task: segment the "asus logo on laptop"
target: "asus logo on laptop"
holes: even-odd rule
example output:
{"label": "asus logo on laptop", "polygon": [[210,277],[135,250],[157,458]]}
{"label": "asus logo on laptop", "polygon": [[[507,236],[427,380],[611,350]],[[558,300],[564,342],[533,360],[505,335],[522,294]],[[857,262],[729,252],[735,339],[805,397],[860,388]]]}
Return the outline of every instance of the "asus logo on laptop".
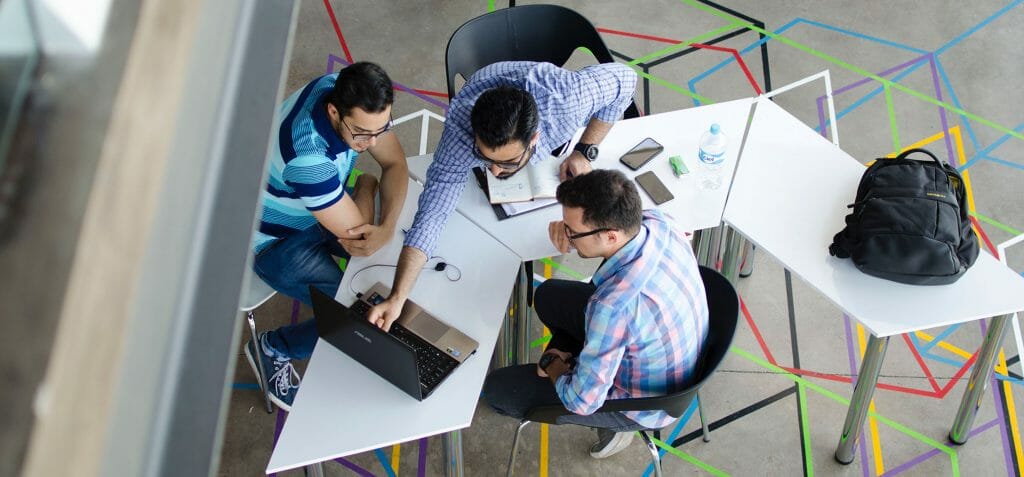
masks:
{"label": "asus logo on laptop", "polygon": [[371,339],[360,332],[358,331],[353,331],[354,333],[355,334],[364,340],[368,343],[372,343]]}

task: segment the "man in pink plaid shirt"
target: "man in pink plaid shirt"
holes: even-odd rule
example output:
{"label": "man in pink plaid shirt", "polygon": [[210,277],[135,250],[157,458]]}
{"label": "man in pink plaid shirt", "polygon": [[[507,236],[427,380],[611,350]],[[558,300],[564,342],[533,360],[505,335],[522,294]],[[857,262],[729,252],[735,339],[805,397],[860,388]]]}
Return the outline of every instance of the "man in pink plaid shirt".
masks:
{"label": "man in pink plaid shirt", "polygon": [[563,254],[574,247],[582,258],[604,258],[590,283],[551,279],[537,287],[534,309],[553,335],[539,364],[507,367],[490,373],[484,387],[485,398],[497,412],[521,419],[532,407],[561,402],[572,414],[559,418],[559,423],[572,423],[597,428],[599,439],[589,450],[595,458],[605,458],[627,447],[637,429],[660,429],[674,419],[663,411],[597,412],[606,400],[664,395],[677,391],[688,383],[707,335],[708,311],[704,288],[692,249],[682,230],[659,210],[643,210],[635,185],[619,171],[596,170],[561,183],[556,196],[563,209],[563,220],[549,224],[550,239]]}

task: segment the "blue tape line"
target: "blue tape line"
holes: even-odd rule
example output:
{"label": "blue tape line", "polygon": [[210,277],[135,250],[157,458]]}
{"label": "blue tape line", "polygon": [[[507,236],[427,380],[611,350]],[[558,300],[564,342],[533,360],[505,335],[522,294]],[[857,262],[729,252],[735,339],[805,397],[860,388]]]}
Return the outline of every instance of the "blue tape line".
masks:
{"label": "blue tape line", "polygon": [[935,51],[935,55],[938,55],[942,53],[946,50],[954,46],[989,23],[993,21],[1004,14],[1010,9],[1020,4],[1022,0],[1015,0],[1008,5],[1002,8],[992,15],[947,43]]}
{"label": "blue tape line", "polygon": [[[682,430],[683,426],[688,422],[694,412],[697,408],[697,399],[694,399],[685,413],[681,416],[672,432],[667,439],[662,441],[670,445],[674,442],[678,435]],[[653,464],[648,464],[647,468],[642,477],[649,477],[653,471]],[[659,447],[659,460],[667,451]]]}
{"label": "blue tape line", "polygon": [[950,326],[934,337],[930,342],[923,346],[919,347],[919,351],[926,351],[930,350],[940,342],[945,340],[950,334],[960,327],[960,324]]}
{"label": "blue tape line", "polygon": [[[961,166],[956,169],[962,172],[971,166],[976,162],[982,159],[995,159],[987,154],[1002,144],[1012,137],[1008,134],[1005,134],[999,138],[988,146],[982,149],[977,151],[974,157],[967,161]],[[1022,123],[1015,128],[1014,131],[1020,133],[1024,128],[1024,123]],[[1017,165],[1009,162],[1016,167]]]}
{"label": "blue tape line", "polygon": [[385,470],[389,477],[397,477],[389,462],[389,461],[384,453],[381,449],[375,449],[374,452],[381,464]]}

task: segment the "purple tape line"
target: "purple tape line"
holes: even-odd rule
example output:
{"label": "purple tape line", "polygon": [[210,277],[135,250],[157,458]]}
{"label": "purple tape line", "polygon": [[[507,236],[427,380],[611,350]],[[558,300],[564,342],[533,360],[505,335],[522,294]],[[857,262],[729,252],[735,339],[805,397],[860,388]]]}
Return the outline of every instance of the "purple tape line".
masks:
{"label": "purple tape line", "polygon": [[[891,468],[881,475],[884,477],[891,477],[903,472],[923,462],[942,453],[939,449],[932,449],[898,466]],[[998,418],[977,427],[969,433],[969,438],[978,434],[1000,423]]]}
{"label": "purple tape line", "polygon": [[[948,163],[955,168],[959,166],[956,162],[952,142],[947,119],[946,110],[943,106],[938,106],[940,121],[944,135],[944,140],[947,148],[948,156]],[[939,78],[936,66],[936,61],[933,53],[928,55],[930,69],[932,76],[933,86],[935,90],[936,99],[941,102],[943,101],[942,91],[939,82]]]}
{"label": "purple tape line", "polygon": [[424,437],[419,440],[418,466],[417,475],[419,477],[425,477],[426,470],[427,456],[427,452],[428,438]]}

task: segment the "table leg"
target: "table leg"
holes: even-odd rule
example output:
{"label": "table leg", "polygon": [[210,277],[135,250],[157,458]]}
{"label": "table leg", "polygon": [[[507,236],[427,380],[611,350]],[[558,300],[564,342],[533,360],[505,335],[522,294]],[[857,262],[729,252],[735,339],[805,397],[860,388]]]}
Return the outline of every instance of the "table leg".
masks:
{"label": "table leg", "polygon": [[308,477],[324,477],[325,475],[322,461],[314,464],[309,465],[304,467],[305,475]]}
{"label": "table leg", "polygon": [[988,330],[980,349],[960,404],[959,409],[949,434],[950,441],[959,445],[966,443],[975,418],[986,388],[992,377],[994,361],[1002,342],[1008,324],[1012,315],[1007,314],[994,317],[989,324]]}
{"label": "table leg", "polygon": [[524,262],[519,269],[499,335],[491,368],[495,369],[528,362],[529,358],[529,336],[530,314],[529,296],[531,292],[532,277],[526,262]]}
{"label": "table leg", "polygon": [[693,239],[694,249],[697,260],[700,265],[717,270],[721,269],[719,261],[724,225],[717,227],[695,231]]}
{"label": "table leg", "polygon": [[529,362],[530,355],[530,351],[529,347],[530,343],[530,312],[529,296],[531,292],[533,278],[531,272],[533,266],[528,266],[528,262],[524,262],[520,268],[519,276],[517,277],[516,314],[516,354],[514,364],[525,364]]}
{"label": "table leg", "polygon": [[835,455],[835,459],[844,465],[852,462],[855,456],[854,452],[862,429],[864,425],[885,354],[889,338],[885,337],[881,338],[871,335],[867,344],[863,359],[838,446]]}
{"label": "table leg", "polygon": [[739,277],[742,278],[749,277],[753,273],[755,249],[753,243],[747,240],[744,240],[743,252],[741,255],[741,261],[739,273]]}
{"label": "table leg", "polygon": [[446,460],[445,473],[446,477],[463,477],[463,463],[461,430],[455,430],[442,435],[442,444]]}
{"label": "table leg", "polygon": [[742,249],[747,241],[737,232],[733,228],[722,226],[725,228],[724,235],[724,243],[722,246],[722,257],[720,270],[723,276],[731,283],[736,284],[740,271],[742,259]]}

